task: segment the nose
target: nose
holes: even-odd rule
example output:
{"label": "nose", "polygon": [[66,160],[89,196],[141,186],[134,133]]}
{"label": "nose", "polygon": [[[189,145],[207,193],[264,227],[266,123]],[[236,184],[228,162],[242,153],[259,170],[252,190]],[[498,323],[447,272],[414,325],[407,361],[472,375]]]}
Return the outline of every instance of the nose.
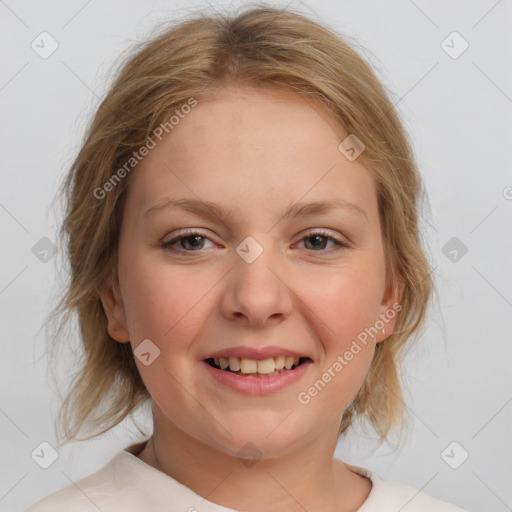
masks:
{"label": "nose", "polygon": [[279,256],[264,248],[262,253],[252,262],[236,254],[234,260],[234,266],[228,274],[222,301],[222,312],[229,320],[257,328],[265,327],[272,323],[276,324],[281,322],[290,315],[293,305],[293,292],[283,269],[283,265],[279,265]]}

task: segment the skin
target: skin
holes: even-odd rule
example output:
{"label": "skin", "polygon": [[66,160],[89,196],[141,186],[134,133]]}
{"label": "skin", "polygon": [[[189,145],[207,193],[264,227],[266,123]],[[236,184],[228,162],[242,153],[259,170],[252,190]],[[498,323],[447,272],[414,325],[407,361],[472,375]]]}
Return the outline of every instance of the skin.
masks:
{"label": "skin", "polygon": [[[242,511],[356,511],[370,494],[371,482],[333,457],[342,415],[364,381],[377,343],[391,335],[395,320],[391,320],[306,406],[297,400],[350,346],[352,341],[398,301],[393,287],[386,285],[385,258],[374,182],[361,157],[350,162],[337,148],[347,135],[328,111],[313,106],[293,93],[230,86],[209,99],[204,99],[152,150],[131,176],[119,241],[118,284],[101,293],[111,336],[121,343],[131,342],[134,349],[148,338],[162,351],[149,367],[135,360],[153,401],[154,433],[138,457],[214,503]],[[218,384],[203,367],[202,356],[213,351],[242,345],[286,347],[308,355],[313,361],[301,379],[281,391],[265,396],[248,396]],[[282,218],[280,212],[296,201],[323,201],[340,198],[363,208],[365,215],[341,207],[326,213],[295,218]],[[217,202],[233,213],[225,219],[203,218],[174,207],[149,209],[171,198],[186,198]],[[250,235],[264,250],[256,260],[249,264],[235,252],[238,245]],[[237,453],[248,441],[258,448],[261,458],[249,468],[237,458]],[[162,246],[185,228],[198,228],[203,239],[186,238],[173,244],[174,250]],[[349,246],[343,247],[307,232],[320,229]]]}

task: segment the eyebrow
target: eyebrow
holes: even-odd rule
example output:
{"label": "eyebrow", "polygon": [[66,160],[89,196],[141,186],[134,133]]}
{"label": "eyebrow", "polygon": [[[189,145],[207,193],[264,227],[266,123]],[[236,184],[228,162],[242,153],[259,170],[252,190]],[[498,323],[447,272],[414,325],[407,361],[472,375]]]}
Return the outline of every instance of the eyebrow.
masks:
{"label": "eyebrow", "polygon": [[[344,209],[362,216],[366,219],[368,218],[364,209],[357,205],[341,199],[327,201],[295,202],[288,206],[281,214],[281,219],[293,218],[317,215],[329,212],[335,209]],[[228,210],[223,205],[208,201],[202,201],[194,199],[169,199],[157,204],[147,210],[144,214],[144,216],[156,210],[160,210],[164,208],[177,207],[195,215],[207,218],[214,218],[227,219],[235,217],[235,212]]]}

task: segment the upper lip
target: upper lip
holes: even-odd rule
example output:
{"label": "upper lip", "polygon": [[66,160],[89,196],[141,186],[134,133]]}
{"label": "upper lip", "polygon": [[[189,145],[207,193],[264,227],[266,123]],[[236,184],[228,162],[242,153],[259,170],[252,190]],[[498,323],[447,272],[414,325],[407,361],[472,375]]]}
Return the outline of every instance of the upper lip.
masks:
{"label": "upper lip", "polygon": [[303,358],[309,358],[308,356],[300,352],[276,346],[269,346],[260,348],[256,348],[247,346],[237,346],[239,347],[228,348],[209,353],[202,357],[203,359],[218,358],[222,357],[227,359],[230,357],[244,358],[256,360],[263,360],[271,357],[284,356],[289,356]]}

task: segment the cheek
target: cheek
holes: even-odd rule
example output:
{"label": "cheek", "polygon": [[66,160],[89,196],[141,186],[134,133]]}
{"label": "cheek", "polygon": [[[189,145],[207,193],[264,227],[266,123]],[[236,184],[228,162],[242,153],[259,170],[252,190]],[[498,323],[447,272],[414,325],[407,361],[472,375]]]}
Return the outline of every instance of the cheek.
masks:
{"label": "cheek", "polygon": [[191,266],[172,267],[164,262],[140,258],[138,261],[134,259],[128,263],[129,272],[125,272],[123,276],[125,304],[125,308],[131,339],[136,345],[146,338],[152,339],[162,351],[172,339],[173,349],[180,345],[180,340],[185,340],[193,335],[190,329],[199,331],[200,327],[201,302],[206,302],[206,296],[218,279],[209,272],[200,273]]}
{"label": "cheek", "polygon": [[[377,260],[360,258],[357,264],[347,265],[327,273],[296,281],[301,290],[301,296],[308,310],[312,312],[309,316],[317,342],[320,361],[315,379],[309,384],[314,387],[306,389],[305,400],[315,397],[321,393],[323,397],[316,399],[314,407],[321,413],[322,407],[332,408],[333,415],[345,408],[356,395],[366,376],[374,354],[376,332],[374,326],[379,318],[378,314],[384,286],[383,264]],[[315,286],[310,286],[313,281]]]}
{"label": "cheek", "polygon": [[326,349],[331,346],[342,348],[361,332],[375,324],[379,317],[379,309],[384,289],[384,276],[378,261],[364,265],[362,260],[357,264],[345,266],[327,273],[318,273],[313,277],[302,277],[301,284],[301,298],[308,307],[315,313],[318,320],[316,325],[324,325],[322,330],[325,334]]}
{"label": "cheek", "polygon": [[309,316],[315,336],[320,359],[314,376],[307,382],[297,397],[298,401],[313,417],[318,415],[328,420],[340,419],[341,414],[355,397],[366,378],[374,353],[375,343],[369,330],[378,318],[376,314],[380,302],[379,281],[374,279],[368,272],[359,274],[354,271],[335,273],[314,282],[325,285],[315,294],[308,293],[307,307],[314,313]]}
{"label": "cheek", "polygon": [[134,351],[143,340],[149,339],[160,351],[157,359],[147,367],[135,358],[141,376],[154,400],[158,403],[165,403],[169,396],[173,396],[174,404],[165,408],[173,411],[178,415],[183,408],[193,410],[197,405],[193,402],[187,402],[187,396],[181,396],[179,384],[170,376],[179,376],[178,381],[182,380],[181,376],[190,374],[193,370],[195,359],[188,356],[194,348],[194,341],[197,337],[205,320],[205,308],[208,304],[207,295],[215,283],[214,275],[194,271],[191,266],[172,267],[164,262],[140,258],[130,262],[129,273],[124,274],[124,287],[125,307],[131,343]]}

